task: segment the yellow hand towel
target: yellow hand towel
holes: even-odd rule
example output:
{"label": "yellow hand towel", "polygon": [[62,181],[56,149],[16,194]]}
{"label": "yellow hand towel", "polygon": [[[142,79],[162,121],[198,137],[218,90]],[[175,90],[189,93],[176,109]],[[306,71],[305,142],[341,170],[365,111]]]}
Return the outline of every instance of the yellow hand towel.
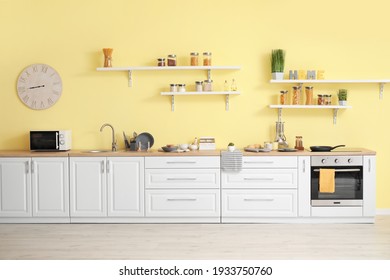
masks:
{"label": "yellow hand towel", "polygon": [[324,193],[334,193],[335,191],[335,169],[320,169],[319,184],[319,192]]}

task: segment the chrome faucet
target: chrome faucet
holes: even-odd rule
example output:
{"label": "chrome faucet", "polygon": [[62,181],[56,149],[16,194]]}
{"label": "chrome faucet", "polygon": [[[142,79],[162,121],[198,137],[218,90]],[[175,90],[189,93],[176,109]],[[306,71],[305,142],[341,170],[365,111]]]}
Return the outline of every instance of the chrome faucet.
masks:
{"label": "chrome faucet", "polygon": [[116,151],[117,149],[117,144],[115,138],[115,132],[113,126],[110,124],[106,123],[101,126],[100,131],[101,132],[103,131],[104,127],[109,126],[112,130],[112,151]]}

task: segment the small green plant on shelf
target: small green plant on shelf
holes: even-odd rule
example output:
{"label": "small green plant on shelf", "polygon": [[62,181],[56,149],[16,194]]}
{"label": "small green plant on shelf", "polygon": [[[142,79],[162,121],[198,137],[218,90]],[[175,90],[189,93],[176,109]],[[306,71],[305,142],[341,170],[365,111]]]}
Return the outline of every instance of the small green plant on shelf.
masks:
{"label": "small green plant on shelf", "polygon": [[338,96],[339,105],[344,106],[348,105],[347,104],[348,89],[347,91],[347,89],[339,89]]}
{"label": "small green plant on shelf", "polygon": [[285,50],[281,49],[273,49],[271,55],[271,65],[272,79],[283,80],[285,61],[285,57],[286,53]]}

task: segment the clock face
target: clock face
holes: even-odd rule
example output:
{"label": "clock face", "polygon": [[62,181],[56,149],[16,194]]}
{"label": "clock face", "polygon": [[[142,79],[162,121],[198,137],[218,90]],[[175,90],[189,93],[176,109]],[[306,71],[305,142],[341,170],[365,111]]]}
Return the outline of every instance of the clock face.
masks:
{"label": "clock face", "polygon": [[54,105],[60,97],[62,92],[62,81],[57,71],[48,65],[44,64],[34,64],[25,68],[18,77],[17,84],[17,90],[19,98],[24,104],[33,109],[38,110],[46,109]]}

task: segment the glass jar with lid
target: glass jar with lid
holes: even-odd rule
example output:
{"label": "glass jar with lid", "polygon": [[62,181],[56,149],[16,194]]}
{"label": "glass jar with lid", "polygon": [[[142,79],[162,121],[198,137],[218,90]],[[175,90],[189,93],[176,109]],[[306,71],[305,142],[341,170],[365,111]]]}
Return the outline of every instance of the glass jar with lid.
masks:
{"label": "glass jar with lid", "polygon": [[324,95],[320,94],[317,95],[318,99],[317,104],[320,105],[324,105],[325,104],[324,99]]}
{"label": "glass jar with lid", "polygon": [[195,90],[198,92],[202,92],[203,88],[203,82],[201,81],[195,81]]}
{"label": "glass jar with lid", "polygon": [[157,58],[158,62],[157,66],[165,66],[166,65],[165,62],[165,58],[158,58],[158,60]]}
{"label": "glass jar with lid", "polygon": [[168,54],[167,65],[170,66],[176,66],[176,60],[177,62],[176,55],[172,54],[170,54],[169,56]]}
{"label": "glass jar with lid", "polygon": [[203,85],[203,91],[212,91],[212,85],[213,81],[209,79],[208,80],[204,80]]}
{"label": "glass jar with lid", "polygon": [[309,105],[313,105],[313,86],[306,86],[305,88],[306,98],[306,103],[304,104]]}
{"label": "glass jar with lid", "polygon": [[332,95],[325,95],[325,105],[331,105],[332,104],[331,97],[332,99]]}
{"label": "glass jar with lid", "polygon": [[280,105],[285,105],[286,103],[286,98],[288,91],[286,90],[281,90],[280,93]]}
{"label": "glass jar with lid", "polygon": [[198,61],[199,53],[197,52],[191,52],[190,55],[190,65],[193,66],[198,66],[199,62]]}
{"label": "glass jar with lid", "polygon": [[301,88],[300,86],[294,86],[293,88],[292,105],[298,105],[300,104]]}
{"label": "glass jar with lid", "polygon": [[211,61],[212,63],[212,53],[210,52],[204,52],[203,55],[203,65],[206,66],[210,66],[212,65]]}
{"label": "glass jar with lid", "polygon": [[178,91],[181,92],[185,92],[186,90],[186,85],[184,84],[178,84]]}

